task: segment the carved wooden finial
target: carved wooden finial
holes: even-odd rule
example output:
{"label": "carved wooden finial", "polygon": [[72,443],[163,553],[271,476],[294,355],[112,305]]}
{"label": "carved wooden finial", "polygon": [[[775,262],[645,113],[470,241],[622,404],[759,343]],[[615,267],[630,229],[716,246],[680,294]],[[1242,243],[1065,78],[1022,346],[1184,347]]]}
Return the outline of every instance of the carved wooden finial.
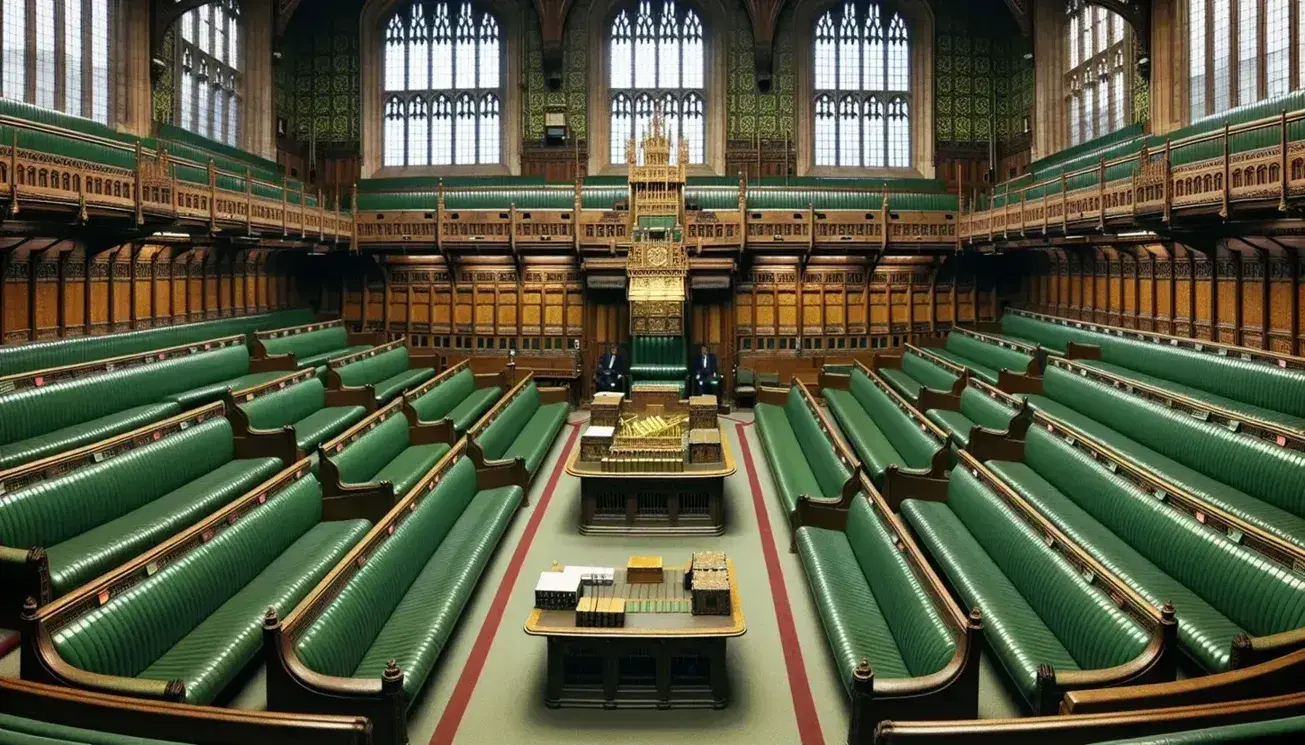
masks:
{"label": "carved wooden finial", "polygon": [[263,618],[263,625],[265,629],[271,629],[277,627],[279,624],[279,617],[274,607],[269,606],[266,611]]}

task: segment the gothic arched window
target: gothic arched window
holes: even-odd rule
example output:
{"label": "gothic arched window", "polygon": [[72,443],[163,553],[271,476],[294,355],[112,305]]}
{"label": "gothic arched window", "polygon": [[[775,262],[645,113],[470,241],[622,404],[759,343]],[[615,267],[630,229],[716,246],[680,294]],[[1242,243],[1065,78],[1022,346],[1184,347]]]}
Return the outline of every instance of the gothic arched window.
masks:
{"label": "gothic arched window", "polygon": [[174,120],[181,128],[232,146],[239,146],[239,124],[241,112],[241,68],[240,39],[242,16],[238,0],[216,0],[184,13],[179,21],[180,37],[178,48],[179,72],[177,76],[178,93]]}
{"label": "gothic arched window", "polygon": [[[610,162],[625,163],[627,140],[632,136],[638,142],[650,125],[655,108],[660,107],[664,113],[668,136],[675,142],[681,136],[687,141],[689,164],[703,164],[706,158],[706,130],[704,86],[704,31],[698,13],[672,0],[640,0],[636,4],[618,11],[612,21],[609,33]],[[678,158],[677,148],[671,147],[672,163]]]}
{"label": "gothic arched window", "polygon": [[843,3],[818,17],[815,24],[814,49],[814,162],[815,166],[909,168],[911,164],[910,89],[910,38],[905,19],[897,12],[888,17],[880,3],[861,0]]}
{"label": "gothic arched window", "polygon": [[0,96],[109,124],[110,96],[109,73],[111,27],[110,14],[117,6],[109,0],[3,0],[0,8]]}
{"label": "gothic arched window", "polygon": [[385,25],[384,44],[383,166],[495,165],[501,162],[502,45],[498,20],[475,3],[464,0],[417,1],[401,4]]}
{"label": "gothic arched window", "polygon": [[[1189,114],[1192,121],[1305,87],[1305,0],[1187,0],[1189,87]],[[1297,50],[1297,67],[1293,69],[1290,56],[1293,49]]]}
{"label": "gothic arched window", "polygon": [[1065,87],[1071,146],[1114,132],[1124,127],[1131,119],[1131,81],[1125,73],[1126,62],[1130,55],[1132,40],[1131,29],[1121,16],[1099,6],[1089,5],[1082,0],[1072,0],[1068,6],[1067,42],[1068,60]]}

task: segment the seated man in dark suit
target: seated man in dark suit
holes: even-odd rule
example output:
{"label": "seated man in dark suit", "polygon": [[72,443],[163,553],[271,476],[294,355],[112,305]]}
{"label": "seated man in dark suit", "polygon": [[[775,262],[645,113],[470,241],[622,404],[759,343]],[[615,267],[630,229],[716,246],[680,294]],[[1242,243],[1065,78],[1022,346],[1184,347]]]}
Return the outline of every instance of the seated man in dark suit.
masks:
{"label": "seated man in dark suit", "polygon": [[690,362],[690,395],[719,395],[719,387],[720,377],[718,369],[716,356],[708,350],[707,346],[701,345],[699,354]]}
{"label": "seated man in dark suit", "polygon": [[610,344],[607,351],[600,356],[595,373],[595,390],[599,392],[625,392],[625,366],[616,344]]}

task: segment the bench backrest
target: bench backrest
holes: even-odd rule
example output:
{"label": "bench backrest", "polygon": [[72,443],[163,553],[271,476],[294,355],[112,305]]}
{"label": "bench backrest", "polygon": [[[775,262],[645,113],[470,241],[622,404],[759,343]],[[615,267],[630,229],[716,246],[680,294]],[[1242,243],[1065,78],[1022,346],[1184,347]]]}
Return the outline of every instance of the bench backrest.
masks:
{"label": "bench backrest", "polygon": [[911,468],[930,468],[934,455],[942,445],[932,434],[896,406],[896,402],[859,368],[852,372],[849,383],[849,390]]}
{"label": "bench backrest", "polygon": [[353,387],[375,384],[409,369],[409,353],[406,346],[400,346],[337,368],[336,369],[342,384]]}
{"label": "bench backrest", "polygon": [[168,358],[149,365],[138,365],[87,377],[64,380],[40,387],[24,388],[0,395],[0,444],[13,443],[129,409],[158,401],[168,395],[247,374],[249,367],[249,352],[242,344]]}
{"label": "bench backrest", "polygon": [[956,649],[956,639],[925,587],[921,585],[904,554],[896,547],[892,531],[884,525],[868,498],[862,494],[853,499],[849,510],[846,535],[864,575],[887,622],[908,669],[913,676],[929,675],[942,669],[952,659]]}
{"label": "bench backrest", "polygon": [[137,676],[251,581],[298,538],[319,522],[321,515],[321,489],[316,479],[309,476],[289,485],[205,543],[162,567],[158,572],[53,633],[53,640],[60,656],[75,667],[95,673],[129,677]]}
{"label": "bench backrest", "polygon": [[1236,545],[1221,534],[1170,507],[1123,478],[1102,468],[1094,459],[1040,428],[1034,427],[1027,432],[1024,457],[1026,464],[1115,534],[1174,579],[1183,584],[1253,635],[1261,636],[1305,626],[1305,579],[1248,549]]}
{"label": "bench backrest", "polygon": [[901,371],[928,388],[943,391],[951,391],[958,377],[944,369],[909,351],[903,354],[901,361]]}
{"label": "bench backrest", "polygon": [[979,363],[995,370],[1007,369],[1017,373],[1026,371],[1032,359],[1029,355],[995,344],[990,344],[968,335],[959,333],[948,333],[945,346],[948,351]]}
{"label": "bench backrest", "polygon": [[1208,476],[1294,514],[1305,516],[1305,453],[1273,445],[1255,437],[1245,436],[1218,425],[1200,420],[1182,411],[1172,409],[1051,365],[1045,372],[1043,386],[1045,395],[1088,416],[1160,453]]}
{"label": "bench backrest", "polygon": [[372,554],[310,626],[299,634],[295,646],[296,654],[309,668],[320,673],[341,677],[351,677],[368,649],[423,568],[477,492],[475,465],[465,456],[445,473],[433,492],[422,499],[414,513],[395,528],[394,533]]}
{"label": "bench backrest", "polygon": [[325,389],[321,380],[315,377],[311,377],[306,380],[275,392],[260,396],[250,401],[237,403],[247,416],[251,427],[256,429],[265,430],[277,429],[303,419],[321,409],[325,406]]}
{"label": "bench backrest", "polygon": [[475,377],[470,367],[467,366],[426,393],[409,403],[421,421],[436,421],[443,418],[467,397],[476,391]]}
{"label": "bench backrest", "polygon": [[230,461],[234,451],[231,425],[226,418],[217,417],[103,461],[5,495],[0,513],[0,545],[22,548],[49,547],[117,518],[170,492]]}
{"label": "bench backrest", "polygon": [[387,418],[350,443],[338,443],[336,452],[329,452],[325,455],[336,465],[343,483],[366,483],[409,445],[409,432],[408,421],[399,408],[392,406],[372,416],[387,414]]}
{"label": "bench backrest", "polygon": [[342,325],[335,325],[325,328],[298,334],[290,334],[262,340],[262,346],[269,355],[295,354],[300,359],[339,349],[348,347],[348,332]]}
{"label": "bench backrest", "polygon": [[996,495],[965,469],[954,469],[950,477],[947,504],[1083,670],[1118,666],[1140,655],[1149,643],[1149,632],[1116,606],[1110,596],[1088,583],[1077,570],[1045,543],[1040,535]]}
{"label": "bench backrest", "polygon": [[531,380],[521,391],[488,426],[474,438],[487,459],[500,459],[540,406],[540,400],[536,384]]}
{"label": "bench backrest", "polygon": [[1033,341],[1046,348],[1064,354],[1069,342],[1084,343],[1082,334],[1079,330],[1060,325],[1048,323],[1017,313],[1005,313],[1000,320],[1002,332],[1012,336]]}
{"label": "bench backrest", "polygon": [[963,390],[959,398],[959,409],[962,414],[982,427],[1001,432],[1006,431],[1017,412],[978,390],[972,385]]}
{"label": "bench backrest", "polygon": [[807,405],[796,382],[789,390],[784,406],[785,414],[810,467],[821,489],[823,496],[833,498],[841,495],[843,486],[851,475],[851,471],[840,460],[830,436],[822,430],[815,415]]}

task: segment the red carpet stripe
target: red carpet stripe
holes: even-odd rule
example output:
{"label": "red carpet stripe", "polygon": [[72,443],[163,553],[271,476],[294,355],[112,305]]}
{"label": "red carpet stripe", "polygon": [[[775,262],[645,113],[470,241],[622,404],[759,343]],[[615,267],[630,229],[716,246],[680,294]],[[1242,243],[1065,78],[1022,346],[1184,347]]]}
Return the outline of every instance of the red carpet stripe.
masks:
{"label": "red carpet stripe", "polygon": [[508,600],[514,587],[534,538],[564,469],[566,461],[580,431],[580,427],[572,424],[570,433],[542,494],[519,541],[478,635],[466,664],[430,740],[430,745],[448,745],[453,742],[486,661],[504,614]]}
{"label": "red carpet stripe", "polygon": [[735,425],[748,478],[759,529],[764,557],[798,729],[801,745],[822,745],[823,739],[805,667],[774,539],[765,503],[745,430],[747,424],[740,422]]}

